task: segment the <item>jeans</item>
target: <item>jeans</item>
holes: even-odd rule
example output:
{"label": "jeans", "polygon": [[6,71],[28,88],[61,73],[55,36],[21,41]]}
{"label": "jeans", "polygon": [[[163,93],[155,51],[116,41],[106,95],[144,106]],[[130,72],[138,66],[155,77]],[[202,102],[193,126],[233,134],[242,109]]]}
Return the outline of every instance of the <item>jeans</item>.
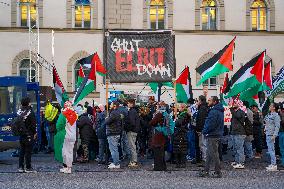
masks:
{"label": "jeans", "polygon": [[201,138],[201,144],[202,158],[203,161],[206,161],[206,157],[207,153],[206,155],[207,149],[207,138],[205,138],[205,137],[202,133]]}
{"label": "jeans", "polygon": [[247,135],[232,135],[234,148],[235,154],[235,162],[239,164],[243,164],[245,160],[244,149],[244,143],[246,136]]}
{"label": "jeans", "polygon": [[252,143],[253,137],[251,134],[250,136],[246,136],[244,144],[245,149],[245,153],[248,158],[251,159],[253,158],[253,152]]}
{"label": "jeans", "polygon": [[124,157],[129,157],[130,155],[130,150],[129,148],[127,135],[125,131],[123,131],[121,137],[121,147],[122,153]]}
{"label": "jeans", "polygon": [[279,144],[281,156],[281,163],[284,167],[284,132],[279,132]]}
{"label": "jeans", "polygon": [[110,150],[113,161],[113,164],[118,165],[119,163],[119,159],[118,144],[120,139],[120,135],[117,135],[113,136],[109,136],[107,137],[109,145],[109,150]]}
{"label": "jeans", "polygon": [[19,168],[23,168],[24,170],[24,163],[26,164],[26,168],[29,169],[31,168],[31,158],[33,145],[33,141],[32,137],[21,137],[20,140],[20,145],[19,162]]}
{"label": "jeans", "polygon": [[189,157],[193,159],[194,158],[196,158],[196,154],[195,143],[195,130],[191,129],[188,132],[187,136],[188,138],[188,147],[187,149],[189,150],[187,150]]}
{"label": "jeans", "polygon": [[254,135],[253,133],[254,142],[253,140],[254,146],[255,148],[257,153],[261,154],[262,152],[262,131],[260,127],[254,127]]}
{"label": "jeans", "polygon": [[131,154],[130,162],[137,162],[137,155],[136,146],[135,142],[136,144],[137,133],[133,132],[128,132],[127,134],[128,144]]}
{"label": "jeans", "polygon": [[99,161],[104,161],[105,159],[105,152],[107,143],[106,139],[98,139],[99,143],[99,157],[98,155]]}
{"label": "jeans", "polygon": [[208,145],[206,149],[206,156],[205,167],[205,171],[208,172],[210,171],[210,168],[211,162],[214,167],[215,165],[215,171],[216,173],[220,173],[221,171],[221,165],[219,156],[219,152],[220,138],[207,138],[206,141]]}
{"label": "jeans", "polygon": [[271,165],[276,165],[276,161],[275,150],[275,141],[272,140],[272,136],[270,135],[266,135],[266,141],[268,149],[268,152],[271,158]]}

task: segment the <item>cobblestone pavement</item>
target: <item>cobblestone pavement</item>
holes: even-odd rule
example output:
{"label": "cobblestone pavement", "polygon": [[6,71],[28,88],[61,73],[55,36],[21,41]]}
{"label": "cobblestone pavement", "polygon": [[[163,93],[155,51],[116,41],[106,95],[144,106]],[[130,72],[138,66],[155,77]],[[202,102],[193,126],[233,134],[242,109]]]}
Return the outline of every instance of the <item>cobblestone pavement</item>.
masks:
{"label": "cobblestone pavement", "polygon": [[174,165],[168,164],[168,172],[156,172],[152,171],[152,160],[141,159],[141,167],[138,169],[131,169],[127,168],[127,162],[122,162],[122,168],[118,170],[109,170],[104,166],[99,166],[96,162],[92,162],[85,164],[74,164],[73,173],[69,175],[59,173],[60,164],[54,161],[52,155],[40,154],[33,155],[33,161],[34,168],[39,172],[35,173],[17,173],[17,166],[18,158],[10,157],[10,152],[2,152],[0,155],[0,189],[21,188],[41,188],[39,189],[50,188],[60,189],[67,188],[73,189],[82,188],[168,188],[184,189],[195,188],[193,189],[202,188],[204,189],[209,188],[259,188],[270,189],[274,188],[280,189],[284,188],[284,171],[270,172],[265,171],[265,168],[268,164],[265,159],[256,159],[246,164],[246,169],[242,170],[234,170],[229,166],[230,162],[228,157],[224,159],[223,168],[223,178],[218,179],[210,178],[198,178],[196,173],[203,168],[188,163],[186,169],[176,169]]}

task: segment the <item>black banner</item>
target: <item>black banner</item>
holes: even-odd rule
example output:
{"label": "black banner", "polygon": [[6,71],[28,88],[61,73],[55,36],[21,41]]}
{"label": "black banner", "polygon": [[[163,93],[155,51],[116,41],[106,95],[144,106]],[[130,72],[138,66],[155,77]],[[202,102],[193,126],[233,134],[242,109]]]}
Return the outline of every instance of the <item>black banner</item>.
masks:
{"label": "black banner", "polygon": [[131,32],[128,31],[124,32],[110,32],[106,37],[107,59],[106,64],[108,77],[112,83],[142,82],[162,82],[171,81],[175,76],[176,64],[175,66],[174,36],[170,31],[156,32]]}

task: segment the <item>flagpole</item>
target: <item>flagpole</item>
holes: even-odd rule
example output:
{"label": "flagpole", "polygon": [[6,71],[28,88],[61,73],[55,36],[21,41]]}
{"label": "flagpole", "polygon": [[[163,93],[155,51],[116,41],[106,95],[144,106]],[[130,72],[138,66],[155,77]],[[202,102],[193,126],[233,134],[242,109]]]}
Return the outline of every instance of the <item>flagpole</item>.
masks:
{"label": "flagpole", "polygon": [[175,121],[177,118],[177,102],[176,87],[176,80],[177,79],[173,78],[174,90],[174,98],[175,104],[174,109]]}
{"label": "flagpole", "polygon": [[107,117],[109,115],[109,111],[108,98],[108,91],[109,83],[109,79],[106,79],[106,105]]}

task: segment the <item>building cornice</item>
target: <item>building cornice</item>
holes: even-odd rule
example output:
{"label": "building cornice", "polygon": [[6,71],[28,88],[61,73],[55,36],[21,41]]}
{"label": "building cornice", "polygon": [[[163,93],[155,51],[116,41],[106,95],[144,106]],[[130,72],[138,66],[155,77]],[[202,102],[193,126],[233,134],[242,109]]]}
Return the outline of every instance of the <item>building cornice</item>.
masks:
{"label": "building cornice", "polygon": [[[251,36],[280,36],[284,35],[284,31],[246,31],[226,30],[207,31],[201,30],[180,30],[176,29],[178,30],[173,30],[174,34],[177,35],[222,35]],[[49,33],[53,30],[58,33],[75,33],[94,34],[103,34],[103,29],[90,29],[60,28],[40,28],[40,33]],[[28,32],[28,28],[16,27],[0,27],[0,32],[20,32],[24,33]],[[147,30],[134,30],[136,31],[149,31]],[[125,29],[125,31],[133,31],[133,30]],[[124,29],[119,29],[120,31]]]}

